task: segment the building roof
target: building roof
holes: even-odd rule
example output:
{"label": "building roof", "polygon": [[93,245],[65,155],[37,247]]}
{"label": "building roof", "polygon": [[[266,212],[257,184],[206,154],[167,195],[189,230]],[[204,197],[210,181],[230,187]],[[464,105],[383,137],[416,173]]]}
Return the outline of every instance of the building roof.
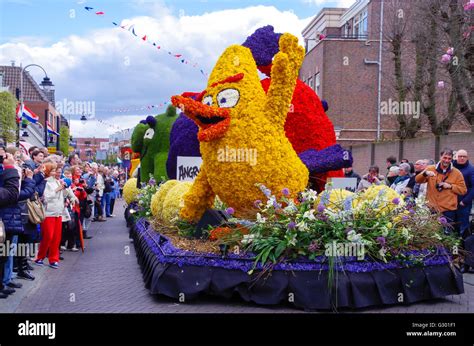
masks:
{"label": "building roof", "polygon": [[348,8],[332,8],[326,7],[321,9],[318,13],[307,25],[302,31],[303,36],[305,36],[314,27],[319,24],[323,24],[323,26],[319,29],[323,30],[326,26],[326,23],[322,23],[323,18],[328,15],[333,15],[337,16],[337,26],[339,26],[339,19],[347,9]]}
{"label": "building roof", "polygon": [[[23,97],[25,101],[39,101],[50,102],[47,96],[28,72],[29,71],[25,71],[23,77]],[[0,71],[3,75],[3,80],[4,86],[8,86],[12,94],[16,97],[16,87],[20,90],[21,78],[21,72],[22,68],[18,66],[0,66]]]}

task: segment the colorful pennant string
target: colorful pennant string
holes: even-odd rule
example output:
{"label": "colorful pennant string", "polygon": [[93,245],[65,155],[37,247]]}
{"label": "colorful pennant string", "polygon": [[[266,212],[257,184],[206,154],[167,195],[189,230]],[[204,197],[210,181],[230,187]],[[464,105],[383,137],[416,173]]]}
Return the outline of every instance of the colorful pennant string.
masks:
{"label": "colorful pennant string", "polygon": [[[138,35],[135,30],[135,24],[125,25],[120,25],[115,21],[113,21],[112,24],[117,27],[130,32],[136,37],[138,37],[142,40],[157,48],[159,50],[163,48],[155,42],[150,41],[148,38],[149,35],[145,34],[144,36]],[[198,64],[190,61],[190,60],[184,58],[182,54],[178,54],[168,51],[168,54],[179,59],[177,60],[183,64],[192,66],[193,68],[197,68],[203,76],[207,78],[208,76],[204,69],[200,68]],[[94,7],[86,6],[84,8],[86,11],[94,13]],[[100,11],[96,11],[95,14],[99,16],[104,16],[106,12]]]}

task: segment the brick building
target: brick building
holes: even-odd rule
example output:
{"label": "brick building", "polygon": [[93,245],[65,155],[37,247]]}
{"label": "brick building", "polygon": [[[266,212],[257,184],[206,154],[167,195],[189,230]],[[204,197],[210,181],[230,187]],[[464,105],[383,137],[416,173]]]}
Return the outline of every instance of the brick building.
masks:
{"label": "brick building", "polygon": [[97,157],[97,153],[107,151],[109,146],[109,138],[98,138],[94,137],[90,138],[86,138],[74,138],[75,144],[75,151],[79,156],[82,161],[95,161]]}
{"label": "brick building", "polygon": [[[358,0],[349,8],[323,8],[304,29],[302,33],[305,40],[306,55],[298,78],[314,89],[321,99],[325,99],[329,105],[328,115],[333,122],[339,142],[347,147],[360,143],[370,142],[377,139],[377,129],[380,128],[380,140],[396,138],[398,123],[395,115],[381,114],[378,123],[378,71],[379,49],[381,0]],[[381,103],[389,104],[393,100],[397,100],[393,79],[394,72],[393,55],[390,51],[390,44],[383,35],[381,62],[382,60],[380,97]],[[390,18],[394,18],[396,9],[391,0],[384,0],[383,30],[384,36],[391,28]],[[448,90],[436,90],[440,111],[443,112],[449,95]],[[470,125],[466,122],[460,121],[453,125],[450,132],[470,132]],[[431,134],[429,125],[422,116],[422,126],[419,136]],[[398,2],[403,4],[405,12],[410,12],[411,1]],[[412,72],[415,66],[403,66],[407,71]],[[413,21],[417,18],[407,16],[408,20]],[[414,48],[408,43],[405,49]],[[402,54],[411,54],[408,50]]]}
{"label": "brick building", "polygon": [[[50,79],[45,77],[39,86],[28,72],[24,70],[23,77],[23,94],[24,104],[40,118],[37,124],[29,124],[26,129],[21,129],[21,134],[28,133],[28,137],[21,137],[32,145],[41,146],[45,146],[46,137],[48,137],[48,146],[56,147],[57,141],[56,136],[47,136],[45,130],[46,119],[55,132],[59,132],[59,128],[62,124],[68,126],[66,119],[55,109],[55,91]],[[10,91],[19,101],[21,96],[21,75],[22,67],[15,66],[13,62],[11,66],[0,66],[0,89]]]}

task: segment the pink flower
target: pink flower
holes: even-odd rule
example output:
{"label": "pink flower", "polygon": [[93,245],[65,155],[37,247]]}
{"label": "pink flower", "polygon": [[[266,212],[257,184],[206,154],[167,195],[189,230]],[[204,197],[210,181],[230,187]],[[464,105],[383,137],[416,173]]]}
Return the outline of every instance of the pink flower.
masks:
{"label": "pink flower", "polygon": [[455,48],[451,47],[445,52],[448,54],[452,56],[454,53],[454,49]]}
{"label": "pink flower", "polygon": [[319,40],[324,40],[326,37],[326,35],[322,34],[319,35]]}
{"label": "pink flower", "polygon": [[439,89],[440,87],[442,90],[445,86],[445,82],[443,81],[438,81],[437,85]]}
{"label": "pink flower", "polygon": [[465,4],[464,6],[464,10],[466,11],[474,9],[474,2],[471,1],[471,2]]}
{"label": "pink flower", "polygon": [[449,63],[451,59],[451,55],[447,54],[443,54],[441,58],[441,62],[445,64]]}

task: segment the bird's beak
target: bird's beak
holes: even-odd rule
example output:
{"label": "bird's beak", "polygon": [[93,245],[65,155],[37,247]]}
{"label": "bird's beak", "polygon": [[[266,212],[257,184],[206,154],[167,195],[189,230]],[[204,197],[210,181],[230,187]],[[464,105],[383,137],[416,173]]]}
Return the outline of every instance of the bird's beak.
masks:
{"label": "bird's beak", "polygon": [[198,139],[200,141],[208,142],[223,137],[229,128],[230,124],[230,110],[225,108],[212,107],[187,97],[179,96],[173,96],[171,99],[173,105],[181,109],[185,115],[194,121],[199,126]]}

